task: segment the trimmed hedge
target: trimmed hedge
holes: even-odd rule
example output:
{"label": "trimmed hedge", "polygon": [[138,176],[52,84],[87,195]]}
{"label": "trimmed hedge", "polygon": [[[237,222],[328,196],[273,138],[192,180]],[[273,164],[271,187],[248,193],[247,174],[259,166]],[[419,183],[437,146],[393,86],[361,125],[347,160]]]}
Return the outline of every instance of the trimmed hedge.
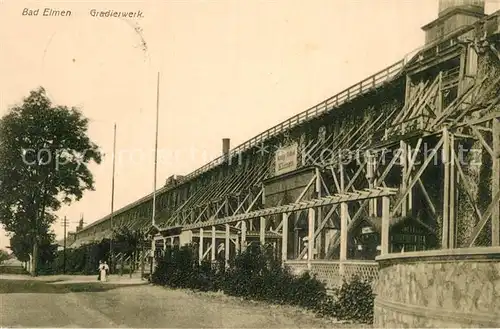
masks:
{"label": "trimmed hedge", "polygon": [[55,258],[53,261],[42,264],[44,265],[39,265],[38,273],[42,275],[63,274],[61,273],[72,274],[97,275],[98,272],[99,260],[109,260],[109,240],[106,239],[98,243],[93,243],[74,249],[66,249],[66,267],[64,272],[64,251],[57,251]]}
{"label": "trimmed hedge", "polygon": [[150,281],[155,284],[177,288],[191,289],[203,291],[222,291],[228,295],[285,305],[292,305],[302,307],[313,311],[322,316],[332,316],[338,319],[364,323],[373,323],[373,305],[374,297],[370,283],[356,277],[349,281],[344,281],[341,287],[335,290],[333,296],[327,294],[325,285],[307,272],[299,276],[292,275],[288,268],[282,267],[280,260],[276,258],[271,250],[266,250],[258,245],[250,245],[245,252],[238,254],[229,264],[227,269],[223,260],[213,265],[209,262],[198,263],[197,254],[192,246],[167,248],[163,256],[157,259],[157,264]]}

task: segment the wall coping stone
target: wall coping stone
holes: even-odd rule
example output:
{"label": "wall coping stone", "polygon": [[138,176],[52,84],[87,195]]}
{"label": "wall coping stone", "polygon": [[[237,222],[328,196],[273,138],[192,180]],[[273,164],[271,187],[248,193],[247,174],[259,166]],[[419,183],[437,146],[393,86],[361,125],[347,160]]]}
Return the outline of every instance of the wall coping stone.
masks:
{"label": "wall coping stone", "polygon": [[461,324],[469,325],[472,327],[476,327],[481,326],[494,328],[500,326],[500,317],[498,314],[482,313],[459,313],[455,311],[442,308],[436,309],[419,305],[412,305],[391,301],[381,299],[377,296],[374,303],[376,308],[377,307],[397,313],[410,315],[419,318],[433,319],[453,323],[456,325]]}
{"label": "wall coping stone", "polygon": [[375,260],[381,265],[388,266],[401,263],[430,262],[446,262],[469,261],[479,262],[500,261],[500,247],[480,247],[476,248],[466,248],[446,249],[397,253],[393,253],[377,256]]}

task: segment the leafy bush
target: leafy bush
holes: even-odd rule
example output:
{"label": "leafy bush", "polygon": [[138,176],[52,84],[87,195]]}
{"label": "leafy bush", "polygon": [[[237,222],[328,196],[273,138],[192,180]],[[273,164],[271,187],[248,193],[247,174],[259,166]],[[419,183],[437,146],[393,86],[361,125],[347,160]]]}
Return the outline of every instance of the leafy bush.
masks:
{"label": "leafy bush", "polygon": [[339,289],[335,290],[333,296],[328,295],[324,284],[306,272],[299,276],[292,275],[289,270],[281,265],[281,261],[275,257],[271,250],[266,250],[257,245],[250,245],[245,252],[239,254],[232,260],[226,269],[224,260],[219,260],[216,265],[206,261],[198,263],[197,254],[191,246],[167,248],[163,256],[158,259],[156,267],[152,275],[152,283],[160,285],[164,285],[174,288],[186,288],[204,291],[217,291],[221,290],[228,295],[281,304],[295,305],[312,310],[323,316],[331,316],[344,320],[371,323],[373,318],[373,302],[374,298],[370,283],[363,281],[356,277],[349,282],[345,281]]}
{"label": "leafy bush", "polygon": [[373,321],[374,295],[370,281],[365,281],[356,276],[348,282],[344,281],[342,285],[336,293],[337,299],[336,304],[335,315],[338,319],[356,321],[364,323],[372,323]]}
{"label": "leafy bush", "polygon": [[[64,256],[64,251],[57,251],[53,250],[54,257],[45,256],[43,252],[40,255],[38,272],[42,275],[56,274],[60,274],[64,272],[67,274],[82,274],[89,275],[93,274],[97,275],[97,271],[100,260],[105,260],[109,259],[109,240],[106,239],[100,242],[84,245],[75,249],[67,249]],[[66,267],[64,270],[64,257],[66,257]]]}

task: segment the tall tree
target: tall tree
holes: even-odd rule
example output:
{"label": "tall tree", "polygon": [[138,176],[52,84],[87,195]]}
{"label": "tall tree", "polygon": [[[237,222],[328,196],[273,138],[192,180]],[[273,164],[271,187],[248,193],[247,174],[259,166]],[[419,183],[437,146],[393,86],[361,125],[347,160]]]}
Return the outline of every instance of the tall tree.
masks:
{"label": "tall tree", "polygon": [[0,221],[8,231],[18,238],[28,241],[32,250],[33,272],[35,276],[38,253],[38,246],[47,235],[51,224],[57,219],[55,213],[63,203],[68,204],[81,198],[84,190],[94,190],[94,178],[88,167],[89,162],[101,163],[101,156],[98,146],[87,137],[88,122],[79,109],[72,107],[53,105],[44,89],[41,87],[30,92],[21,105],[12,107],[0,121]]}
{"label": "tall tree", "polygon": [[113,242],[122,253],[127,256],[132,256],[132,254],[138,250],[141,246],[147,242],[146,234],[140,230],[132,230],[127,227],[123,226],[114,230],[113,238]]}
{"label": "tall tree", "polygon": [[0,249],[0,264],[2,264],[2,263],[10,258],[9,254],[6,250]]}

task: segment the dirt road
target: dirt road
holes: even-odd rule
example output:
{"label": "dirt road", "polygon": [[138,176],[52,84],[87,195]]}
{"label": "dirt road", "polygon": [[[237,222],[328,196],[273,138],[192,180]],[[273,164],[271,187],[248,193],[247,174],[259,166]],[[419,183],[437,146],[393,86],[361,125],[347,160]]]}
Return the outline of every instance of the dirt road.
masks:
{"label": "dirt road", "polygon": [[123,284],[87,282],[70,282],[54,284],[38,280],[12,280],[0,279],[0,327],[95,327],[174,328],[318,328],[332,328],[359,327],[359,325],[348,326],[318,318],[294,308],[268,305],[261,303],[254,303],[218,294],[209,294],[169,289],[141,284]]}

